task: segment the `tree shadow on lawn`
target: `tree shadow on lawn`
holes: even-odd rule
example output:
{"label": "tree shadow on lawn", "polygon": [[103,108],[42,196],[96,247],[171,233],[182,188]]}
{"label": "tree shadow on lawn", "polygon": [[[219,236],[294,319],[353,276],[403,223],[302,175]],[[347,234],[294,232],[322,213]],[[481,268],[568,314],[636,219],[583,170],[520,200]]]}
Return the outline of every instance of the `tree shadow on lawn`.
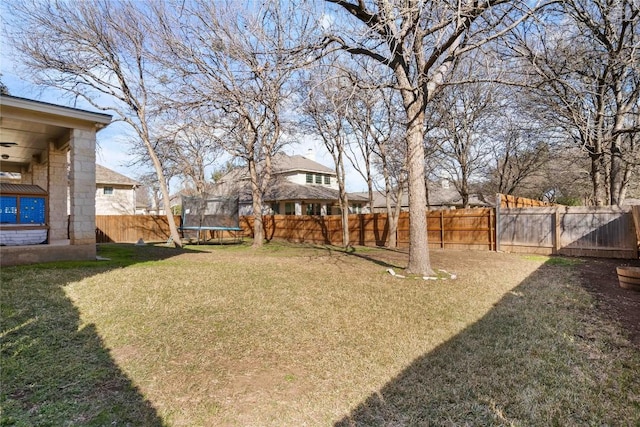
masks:
{"label": "tree shadow on lawn", "polygon": [[0,425],[32,426],[39,425],[88,425],[95,426],[118,425],[163,426],[163,422],[153,407],[114,361],[93,325],[80,326],[80,314],[63,290],[66,285],[93,275],[140,262],[169,258],[188,251],[169,248],[139,247],[132,245],[110,245],[100,251],[104,255],[113,257],[111,261],[86,262],[67,262],[2,268],[1,305],[2,332],[0,336],[0,401],[2,408],[0,415]]}
{"label": "tree shadow on lawn", "polygon": [[575,266],[547,263],[501,299],[484,317],[432,351],[420,357],[379,390],[371,395],[337,423],[335,427],[358,426],[485,425],[640,425],[640,380],[636,374],[640,368],[640,357],[618,326],[599,317],[589,296],[580,290]]}
{"label": "tree shadow on lawn", "polygon": [[353,250],[347,252],[348,255],[354,256],[371,262],[385,268],[390,268],[402,270],[406,268],[407,259],[407,253],[400,250],[382,247],[376,247],[374,251],[363,251],[359,248],[352,248]]}

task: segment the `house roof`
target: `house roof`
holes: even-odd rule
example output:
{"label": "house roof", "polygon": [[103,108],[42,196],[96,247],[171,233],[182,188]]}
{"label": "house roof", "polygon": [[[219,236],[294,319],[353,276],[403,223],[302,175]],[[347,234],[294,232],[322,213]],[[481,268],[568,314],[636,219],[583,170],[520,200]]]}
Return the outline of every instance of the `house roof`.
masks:
{"label": "house roof", "polygon": [[[263,202],[288,201],[337,201],[339,198],[339,191],[334,189],[323,186],[307,185],[302,185],[291,182],[285,179],[274,179],[273,182],[266,191],[263,197]],[[251,202],[252,199],[250,185],[244,185],[239,191],[240,203],[246,204]],[[349,201],[367,201],[366,197],[349,194]]]}
{"label": "house roof", "polygon": [[335,175],[335,171],[332,169],[301,155],[293,155],[291,156],[284,153],[278,153],[273,158],[273,167],[274,173],[283,173],[295,171],[316,172]]}
{"label": "house roof", "polygon": [[128,186],[139,186],[140,183],[126,176],[98,164],[96,164],[96,183],[99,184],[127,185]]}
{"label": "house roof", "polygon": [[42,195],[47,195],[46,191],[40,187],[36,185],[25,184],[11,183],[0,183],[0,194],[19,194]]}
{"label": "house roof", "polygon": [[[462,199],[458,192],[452,187],[444,187],[436,183],[436,184],[430,186],[428,195],[429,205],[433,207],[442,206],[462,206]],[[386,199],[384,193],[380,191],[374,191],[374,208],[382,208],[386,207]],[[480,199],[477,195],[473,194],[468,198],[471,206],[487,206],[488,204]],[[401,197],[401,206],[408,207],[408,195],[407,191],[404,191]],[[364,192],[352,194],[359,195],[368,201],[368,193]],[[395,205],[395,201],[392,201],[392,205]]]}
{"label": "house roof", "polygon": [[[332,169],[301,155],[288,155],[284,153],[277,153],[272,159],[272,176],[294,172],[308,172],[328,174],[335,176],[335,171]],[[234,168],[223,176],[219,182],[235,182],[249,179],[249,175],[246,167],[243,166]]]}
{"label": "house roof", "polygon": [[[289,182],[278,182],[267,190],[264,196],[265,201],[300,200],[331,200],[335,201],[339,199],[339,192],[338,190],[322,186],[306,185],[302,185]],[[363,200],[360,196],[355,196],[354,198],[350,198],[350,200],[359,201]]]}
{"label": "house roof", "polygon": [[[112,116],[107,114],[92,112],[4,94],[0,94],[0,132],[2,139],[0,146],[0,154],[3,158],[0,168],[3,172],[20,173],[34,161],[43,162],[49,146],[52,142],[58,149],[64,147],[70,140],[69,136],[72,129],[84,129],[92,131],[102,129],[111,122]],[[94,149],[95,141],[83,140],[83,142],[71,142],[72,146],[91,145],[90,149]]]}
{"label": "house roof", "polygon": [[5,94],[0,94],[0,103],[4,106],[18,107],[24,109],[32,110],[32,111],[59,115],[97,123],[104,125],[111,123],[112,115],[75,108],[65,106],[16,96]]}

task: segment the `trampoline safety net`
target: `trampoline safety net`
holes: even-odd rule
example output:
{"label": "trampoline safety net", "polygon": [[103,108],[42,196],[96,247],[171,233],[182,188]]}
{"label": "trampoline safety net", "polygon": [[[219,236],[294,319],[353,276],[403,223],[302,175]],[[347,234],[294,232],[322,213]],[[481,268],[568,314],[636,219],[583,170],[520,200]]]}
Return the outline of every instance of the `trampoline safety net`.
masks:
{"label": "trampoline safety net", "polygon": [[227,197],[209,196],[205,198],[182,196],[182,225],[185,227],[202,227],[200,228],[214,227],[237,228],[239,225],[238,206],[238,197]]}

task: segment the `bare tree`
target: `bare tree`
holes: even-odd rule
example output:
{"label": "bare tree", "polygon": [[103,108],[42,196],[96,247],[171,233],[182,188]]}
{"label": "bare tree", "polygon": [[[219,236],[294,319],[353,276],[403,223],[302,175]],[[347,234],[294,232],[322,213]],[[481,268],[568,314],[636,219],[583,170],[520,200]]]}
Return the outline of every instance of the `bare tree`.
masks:
{"label": "bare tree", "polygon": [[168,129],[164,132],[167,142],[164,146],[171,147],[170,151],[166,153],[166,158],[175,168],[176,176],[180,177],[185,185],[193,188],[195,194],[200,197],[204,197],[207,192],[209,181],[206,176],[209,170],[221,156],[222,149],[211,127],[203,127],[198,123],[192,122],[180,126],[176,128]]}
{"label": "bare tree", "polygon": [[640,128],[640,56],[638,48],[640,37],[640,7],[635,0],[606,1],[584,0],[573,0],[560,3],[548,12],[550,19],[543,19],[535,28],[521,28],[518,33],[519,39],[512,41],[509,47],[515,50],[519,56],[529,64],[530,78],[537,77],[530,87],[538,102],[548,110],[548,121],[567,135],[584,151],[591,161],[592,196],[595,204],[620,204],[624,199],[633,171],[640,162],[637,144],[634,139]]}
{"label": "bare tree", "polygon": [[352,166],[364,180],[367,184],[367,189],[369,205],[373,209],[373,181],[372,158],[374,151],[374,143],[373,139],[375,130],[375,101],[369,97],[371,93],[363,90],[356,92],[344,114],[351,137],[348,142],[345,154]]}
{"label": "bare tree", "polygon": [[[405,133],[405,123],[404,116],[397,98],[398,94],[390,88],[378,87],[372,82],[362,87],[356,82],[353,96],[348,103],[349,107],[345,117],[349,125],[348,131],[353,137],[348,145],[348,158],[367,183],[370,207],[374,208],[374,177],[376,168],[383,179],[388,226],[388,233],[385,245],[392,248],[397,246],[396,235],[399,215],[402,205],[402,197],[406,187],[406,150],[402,144]],[[359,165],[358,159],[362,159],[363,165]]]}
{"label": "bare tree", "polygon": [[168,76],[175,89],[174,95],[180,98],[185,108],[204,126],[215,126],[218,143],[232,156],[243,161],[248,169],[250,178],[254,220],[254,246],[261,246],[263,242],[262,199],[272,175],[272,158],[284,146],[286,126],[285,113],[292,98],[291,78],[305,58],[298,54],[299,31],[304,32],[305,26],[291,4],[272,1],[251,9],[231,1],[227,3],[196,0],[188,3],[177,2],[174,9],[162,12],[163,20],[162,30],[166,48],[164,55]]}
{"label": "bare tree", "polygon": [[387,247],[393,248],[397,247],[397,230],[399,217],[402,207],[403,196],[406,189],[407,178],[406,167],[406,146],[404,143],[404,134],[393,132],[389,139],[379,140],[376,146],[375,151],[378,157],[377,163],[383,177],[386,209],[389,228],[388,232]]}
{"label": "bare tree", "polygon": [[437,148],[438,168],[441,177],[452,183],[462,199],[463,207],[468,208],[471,191],[470,184],[483,170],[495,140],[494,136],[496,112],[500,107],[497,103],[494,86],[486,83],[470,83],[470,84],[450,86],[444,89],[439,96],[437,105],[438,125],[427,136]]}
{"label": "bare tree", "polygon": [[[8,87],[0,80],[0,94],[3,95],[10,95],[10,93]],[[1,79],[2,74],[0,72],[0,77]]]}
{"label": "bare tree", "polygon": [[[467,1],[417,0],[394,2],[387,0],[368,1],[326,0],[338,6],[336,12],[341,11],[345,27],[339,28],[335,25],[328,29],[327,40],[334,46],[353,55],[363,55],[392,70],[394,78],[394,87],[400,92],[407,119],[406,132],[410,222],[410,246],[408,272],[423,275],[433,274],[430,264],[427,237],[425,167],[424,145],[425,109],[449,77],[461,57],[466,53],[475,49],[518,25],[520,19],[528,13],[526,2],[512,2],[504,0]],[[362,32],[353,31],[354,23],[347,16],[354,18]]]}
{"label": "bare tree", "polygon": [[[108,111],[133,128],[145,148],[156,172],[165,206],[169,206],[170,196],[160,161],[154,147],[152,131],[159,117],[154,107],[155,91],[159,86],[154,76],[159,74],[153,62],[148,60],[154,47],[149,36],[155,26],[150,16],[142,12],[135,3],[126,0],[116,3],[106,0],[89,0],[81,2],[44,2],[26,0],[10,4],[14,25],[9,29],[12,41],[35,83],[64,90],[77,97],[81,97],[98,110]],[[181,247],[181,240],[172,214],[167,208],[167,219],[174,244]]]}
{"label": "bare tree", "polygon": [[[348,133],[346,115],[350,101],[355,91],[355,86],[351,84],[349,76],[344,74],[338,74],[337,69],[330,67],[321,67],[330,71],[316,74],[320,81],[308,80],[305,85],[305,101],[303,106],[304,114],[303,122],[309,130],[320,137],[333,159],[336,170],[336,178],[339,190],[339,204],[341,212],[343,241],[343,246],[347,248],[350,244],[349,225],[348,221],[349,209],[345,178],[346,151],[348,142]],[[327,73],[336,72],[327,78]]]}

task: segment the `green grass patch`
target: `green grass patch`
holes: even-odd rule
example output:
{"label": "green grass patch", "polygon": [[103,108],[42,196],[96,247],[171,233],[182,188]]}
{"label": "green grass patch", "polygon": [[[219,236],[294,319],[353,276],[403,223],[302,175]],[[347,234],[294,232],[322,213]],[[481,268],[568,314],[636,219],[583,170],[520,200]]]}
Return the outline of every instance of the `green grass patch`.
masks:
{"label": "green grass patch", "polygon": [[179,250],[158,245],[100,245],[98,254],[111,260],[74,264],[62,263],[0,269],[0,313],[2,317],[0,340],[0,425],[26,426],[51,425],[98,426],[110,425],[181,426],[242,425],[278,426],[285,425],[637,425],[640,419],[640,357],[614,322],[594,316],[591,297],[579,286],[574,264],[549,262],[556,257],[532,257],[485,252],[431,251],[433,266],[458,276],[455,280],[398,280],[385,272],[391,266],[406,265],[406,254],[379,249],[347,251],[335,247],[270,243],[256,250],[247,243],[240,245],[193,245]]}
{"label": "green grass patch", "polygon": [[584,261],[578,258],[573,258],[557,256],[531,255],[525,255],[521,257],[526,260],[537,262],[543,262],[548,265],[565,266],[573,266],[578,265],[583,263]]}

